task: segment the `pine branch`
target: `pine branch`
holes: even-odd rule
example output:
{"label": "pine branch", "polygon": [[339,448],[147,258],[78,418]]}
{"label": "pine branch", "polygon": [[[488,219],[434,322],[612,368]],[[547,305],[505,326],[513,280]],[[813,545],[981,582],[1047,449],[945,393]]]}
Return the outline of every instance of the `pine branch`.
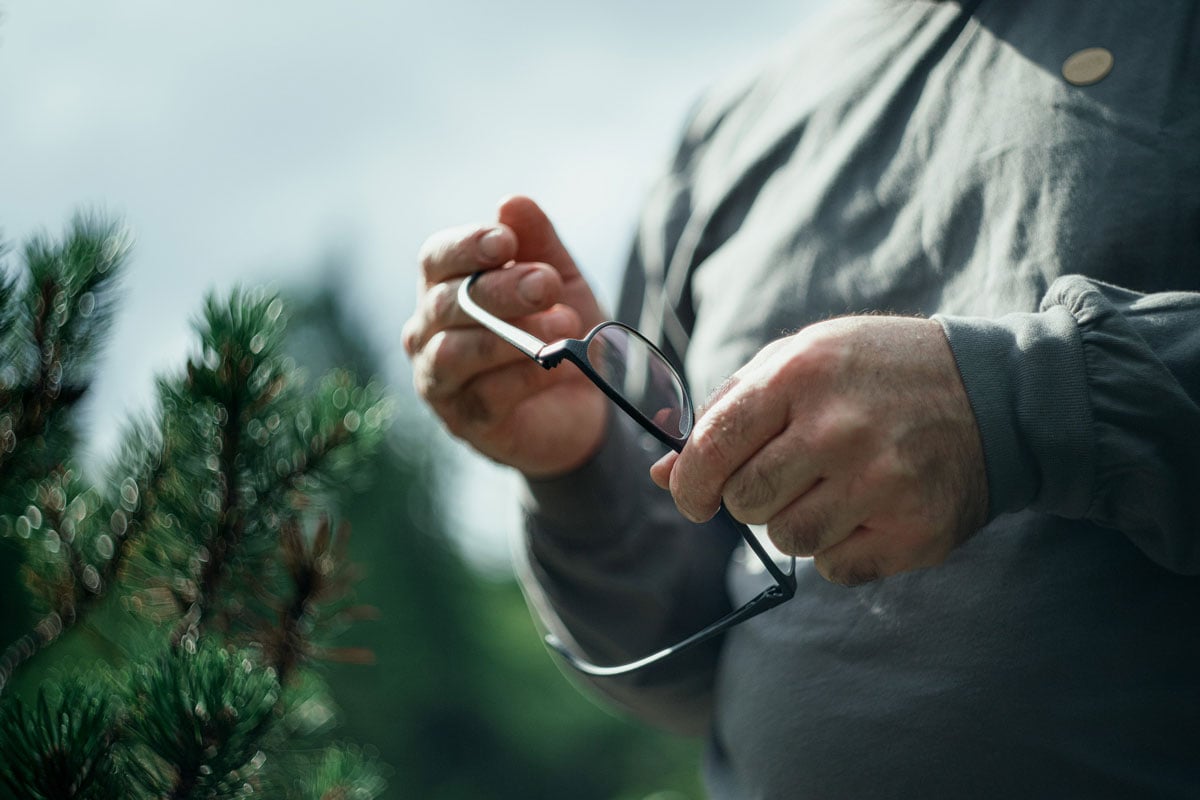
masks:
{"label": "pine branch", "polygon": [[291,458],[281,459],[289,464],[288,469],[256,487],[258,505],[267,508],[278,507],[288,497],[298,495],[311,498],[325,486],[343,486],[353,473],[356,465],[369,456],[382,442],[383,432],[391,422],[394,412],[394,404],[375,383],[358,386],[352,374],[343,370],[334,370],[322,379],[313,395],[297,414],[296,442],[284,444],[291,450]]}
{"label": "pine branch", "polygon": [[[11,408],[10,417],[11,422],[5,434],[12,433],[14,444],[44,433],[52,410],[59,404],[70,407],[82,397],[86,387],[63,387],[58,330],[54,314],[56,300],[65,290],[61,275],[48,274],[34,287],[35,297],[32,325],[32,348],[36,354],[36,370],[29,384],[15,392],[0,388],[0,405]],[[0,472],[4,469],[6,458],[12,451],[6,448],[0,451]]]}
{"label": "pine branch", "polygon": [[224,489],[215,532],[208,545],[209,557],[203,568],[198,582],[197,599],[173,632],[171,640],[173,646],[178,646],[185,636],[196,634],[201,626],[209,599],[215,597],[230,560],[243,538],[245,530],[245,516],[240,499],[240,476],[236,461],[239,453],[241,440],[240,409],[235,400],[226,411],[226,423],[221,427],[220,474]]}
{"label": "pine branch", "polygon": [[[170,453],[167,437],[161,433],[166,424],[164,412],[160,409],[156,418],[157,422],[144,420],[130,427],[123,443],[123,460],[118,460],[108,471],[116,488],[115,492],[101,508],[108,513],[108,526],[105,532],[97,534],[97,548],[105,559],[100,575],[101,585],[106,588],[113,585],[142,538],[153,530],[158,501],[170,476]],[[119,482],[115,478],[124,475]]]}
{"label": "pine branch", "polygon": [[[46,604],[49,610],[30,631],[8,646],[0,658],[0,694],[4,691],[16,670],[23,664],[59,637],[77,621],[79,607],[88,605],[84,581],[90,575],[73,547],[74,535],[63,535],[68,528],[64,523],[65,494],[74,478],[69,470],[58,468],[36,486],[36,504],[30,506],[22,517],[30,527],[42,528],[45,523],[45,541],[53,548],[48,558],[53,559],[57,580],[47,580],[41,575],[41,584],[47,587]],[[37,574],[30,564],[26,568]]]}
{"label": "pine branch", "polygon": [[[241,401],[237,392],[227,391],[222,400],[231,404],[221,416],[220,447],[216,462],[222,482],[222,499],[213,533],[206,541],[208,559],[196,582],[195,598],[186,606],[190,612],[175,628],[175,641],[207,624],[228,632],[246,604],[240,594],[223,594],[215,618],[202,599],[213,598],[217,580],[236,586],[254,587],[268,570],[286,520],[295,516],[297,508],[313,507],[322,484],[342,482],[382,439],[382,431],[390,419],[390,403],[374,385],[359,387],[347,373],[335,373],[322,381],[312,398],[297,399],[299,381],[274,373],[272,364],[265,362],[254,368],[247,362],[240,373],[265,372],[259,395]],[[281,415],[297,419],[294,429],[280,424]],[[224,375],[237,374],[222,366]]]}
{"label": "pine branch", "polygon": [[53,642],[61,635],[66,626],[58,612],[50,612],[41,618],[32,631],[23,635],[6,648],[0,659],[0,692],[4,691],[16,670],[40,651]]}
{"label": "pine branch", "polygon": [[[23,250],[23,271],[15,277],[6,272],[0,283],[0,313],[6,322],[0,332],[0,477],[8,485],[47,466],[61,465],[69,451],[69,413],[90,386],[95,365],[95,354],[108,329],[116,283],[130,247],[129,235],[117,224],[77,214],[60,243],[39,235],[30,240]],[[50,440],[62,440],[54,447]]]}
{"label": "pine branch", "polygon": [[[38,510],[44,515],[50,530],[58,534],[59,559],[68,567],[64,579],[48,603],[51,610],[42,617],[31,631],[21,636],[0,654],[0,695],[4,692],[16,671],[25,663],[87,617],[107,595],[138,537],[145,532],[149,518],[154,509],[154,499],[166,473],[161,453],[152,448],[149,454],[142,454],[141,460],[150,465],[139,478],[127,478],[120,484],[118,505],[109,517],[108,532],[89,532],[85,524],[89,519],[85,494],[77,494],[68,504],[66,497],[74,480],[73,472],[61,468],[38,485]],[[87,541],[98,554],[100,567],[82,558],[76,542],[81,539]]]}
{"label": "pine branch", "polygon": [[[23,249],[23,269],[15,276],[5,266],[0,281],[0,445],[0,495],[9,505],[15,501],[13,489],[32,476],[65,474],[73,435],[70,430],[73,410],[91,383],[96,348],[107,330],[116,282],[130,246],[129,236],[118,224],[77,214],[60,243],[37,235]],[[0,655],[0,694],[17,668],[76,621],[75,591],[70,587],[59,590],[59,602],[49,602],[49,611],[30,632],[19,638]],[[82,567],[73,563],[68,569],[82,576]]]}
{"label": "pine branch", "polygon": [[262,746],[274,720],[280,685],[271,671],[254,665],[247,655],[221,649],[210,642],[170,649],[159,661],[137,668],[131,684],[131,710],[125,728],[130,741],[132,762],[140,766],[132,774],[142,788],[153,797],[175,799],[232,796],[263,767]]}
{"label": "pine branch", "polygon": [[209,296],[204,316],[197,327],[202,339],[202,359],[189,362],[185,387],[190,394],[215,404],[219,439],[216,467],[221,493],[211,532],[204,543],[208,556],[196,581],[195,597],[172,633],[171,642],[176,647],[185,637],[198,635],[205,625],[215,623],[212,614],[219,588],[229,574],[247,534],[250,509],[243,480],[246,458],[244,437],[250,411],[273,402],[287,385],[274,356],[282,337],[281,303],[275,298],[256,296],[235,289],[226,305]]}
{"label": "pine branch", "polygon": [[359,576],[348,558],[349,525],[344,523],[334,529],[328,516],[321,516],[311,543],[307,541],[298,518],[288,518],[281,529],[280,544],[281,560],[287,572],[288,583],[274,623],[264,623],[256,634],[263,645],[265,661],[274,666],[282,685],[297,667],[315,658],[373,664],[373,653],[363,648],[324,649],[316,643],[333,625],[377,616],[375,609],[365,606],[347,606],[346,602]]}
{"label": "pine branch", "polygon": [[0,710],[0,781],[17,797],[35,797],[47,800],[109,800],[117,795],[115,754],[117,709],[102,684],[77,678],[66,682],[58,699],[51,699],[44,689],[39,691],[35,708],[29,709],[21,700],[9,699]]}
{"label": "pine branch", "polygon": [[379,766],[356,748],[341,746],[329,748],[314,768],[311,774],[302,784],[300,796],[306,800],[371,800],[381,795],[386,788],[386,782],[381,774]]}
{"label": "pine branch", "polygon": [[[378,386],[358,386],[346,372],[323,380],[312,397],[302,394],[296,367],[279,356],[283,327],[279,299],[234,291],[226,303],[211,296],[199,325],[201,353],[188,363],[186,377],[160,381],[160,417],[127,435],[125,461],[109,471],[111,490],[78,492],[64,452],[48,438],[70,421],[66,389],[77,385],[95,336],[66,325],[71,310],[99,283],[38,283],[36,302],[16,297],[0,279],[0,327],[8,318],[2,308],[21,306],[23,316],[0,335],[5,348],[21,339],[41,343],[0,371],[0,402],[15,405],[26,390],[53,403],[19,408],[0,405],[0,445],[11,457],[0,478],[9,478],[22,452],[53,454],[22,473],[43,476],[23,530],[38,558],[30,567],[48,610],[36,628],[0,656],[0,692],[15,669],[93,611],[113,587],[134,577],[144,592],[130,596],[131,605],[153,592],[168,599],[178,618],[164,657],[135,669],[119,730],[105,739],[128,786],[120,796],[166,798],[223,797],[294,774],[263,766],[280,741],[274,724],[287,713],[280,682],[304,683],[306,664],[319,657],[365,662],[371,653],[357,648],[324,648],[319,640],[338,626],[367,616],[371,610],[348,604],[356,574],[344,556],[348,532],[321,516],[323,490],[352,478],[363,456],[379,443],[391,411]],[[321,798],[376,796],[372,765],[350,759],[328,767]],[[48,720],[14,712],[12,734],[52,763],[53,744],[35,737]],[[27,259],[36,280],[55,259],[79,262],[90,250],[78,241],[53,252],[47,245]],[[252,626],[255,657],[220,649],[233,626]],[[56,721],[61,730],[87,724],[88,705],[79,715],[64,704]],[[14,792],[28,797],[30,775],[22,775]],[[268,625],[260,607],[246,601],[264,602],[276,611]],[[46,434],[30,434],[23,422],[40,420]],[[316,518],[315,536],[302,532]]]}

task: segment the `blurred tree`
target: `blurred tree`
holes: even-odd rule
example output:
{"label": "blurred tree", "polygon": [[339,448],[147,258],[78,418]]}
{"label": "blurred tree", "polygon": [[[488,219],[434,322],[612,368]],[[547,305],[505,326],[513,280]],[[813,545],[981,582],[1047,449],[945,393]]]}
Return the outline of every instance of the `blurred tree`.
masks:
{"label": "blurred tree", "polygon": [[[333,371],[308,392],[294,363],[282,353],[285,315],[278,297],[236,290],[225,299],[210,298],[195,326],[200,345],[183,372],[159,379],[155,412],[129,426],[116,457],[95,486],[85,483],[74,460],[77,408],[93,377],[96,354],[115,308],[116,279],[128,250],[128,236],[116,224],[80,216],[60,241],[35,236],[22,250],[20,267],[0,271],[0,533],[20,546],[37,623],[0,652],[0,691],[9,690],[0,707],[0,798],[225,798],[256,794],[281,798],[372,798],[384,789],[370,759],[354,748],[323,745],[332,712],[311,664],[321,656],[363,661],[363,650],[334,648],[335,634],[364,612],[352,602],[353,572],[346,560],[347,530],[330,522],[326,499],[369,459],[387,423],[389,405],[375,384],[360,385],[344,370]],[[65,677],[33,688],[34,666],[70,665]]]}
{"label": "blurred tree", "polygon": [[[350,547],[352,560],[369,568],[358,588],[358,600],[380,609],[380,621],[360,627],[356,637],[378,655],[377,668],[366,670],[328,664],[327,679],[340,705],[347,735],[378,746],[381,759],[393,767],[386,797],[455,800],[483,798],[571,798],[579,800],[646,797],[659,791],[672,798],[700,797],[695,743],[659,734],[598,709],[564,679],[546,653],[512,576],[479,575],[463,560],[446,528],[445,502],[468,505],[474,501],[465,487],[456,486],[434,428],[413,401],[401,401],[386,445],[374,453],[359,474],[371,480],[342,491],[335,505],[355,531]],[[377,374],[382,363],[346,299],[345,276],[353,273],[344,257],[332,256],[324,271],[325,279],[309,295],[293,298],[289,343],[297,360],[316,373],[342,365],[360,374]]]}
{"label": "blurred tree", "polygon": [[[339,279],[348,265],[332,264],[322,287],[290,304],[287,340],[277,299],[237,292],[225,302],[210,300],[197,327],[201,346],[183,374],[160,380],[158,412],[130,427],[120,452],[95,487],[85,487],[70,459],[74,446],[71,404],[84,395],[127,242],[116,227],[78,219],[60,244],[41,237],[24,250],[25,279],[5,268],[0,327],[0,451],[0,499],[7,514],[0,551],[20,544],[40,618],[12,614],[13,593],[0,594],[6,614],[33,630],[0,654],[0,682],[15,674],[0,712],[0,797],[232,797],[250,787],[264,797],[588,798],[698,797],[695,746],[610,716],[587,701],[559,675],[540,642],[512,577],[477,574],[465,563],[445,527],[445,503],[471,500],[439,489],[451,480],[435,431],[413,403],[403,403],[382,448],[369,446],[382,436],[381,393],[352,383],[348,374],[374,375],[382,364],[350,311]],[[338,650],[330,642],[370,604],[380,621],[355,627],[355,648]],[[378,657],[376,668],[316,661],[322,654],[363,661],[370,650]],[[54,348],[45,332],[84,324]],[[332,731],[370,747],[326,746]],[[333,376],[304,391],[303,371]],[[326,511],[351,524],[356,534],[330,524]],[[392,766],[386,790],[375,757]],[[351,559],[370,568],[357,585]],[[26,409],[42,409],[38,430]],[[70,341],[88,345],[70,356]]]}

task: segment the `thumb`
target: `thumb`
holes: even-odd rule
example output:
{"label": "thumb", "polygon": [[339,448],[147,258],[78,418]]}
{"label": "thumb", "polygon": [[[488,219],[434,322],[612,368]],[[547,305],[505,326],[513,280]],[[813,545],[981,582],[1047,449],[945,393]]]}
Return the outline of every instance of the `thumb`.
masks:
{"label": "thumb", "polygon": [[565,278],[578,276],[578,270],[569,253],[558,237],[550,220],[542,210],[532,199],[522,196],[509,196],[501,201],[498,212],[498,221],[512,229],[517,238],[518,246],[515,257],[517,261],[546,263],[556,268]]}

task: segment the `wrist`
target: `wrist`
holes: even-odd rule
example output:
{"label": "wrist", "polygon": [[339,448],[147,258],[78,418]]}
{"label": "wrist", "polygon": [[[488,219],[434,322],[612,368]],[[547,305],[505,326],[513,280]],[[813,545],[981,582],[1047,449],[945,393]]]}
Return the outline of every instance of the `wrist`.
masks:
{"label": "wrist", "polygon": [[[599,445],[588,459],[569,472],[539,478],[523,472],[524,484],[522,503],[526,513],[538,519],[562,538],[571,538],[572,532],[582,529],[581,521],[602,519],[609,520],[631,513],[634,505],[630,498],[641,490],[631,486],[630,481],[643,480],[649,483],[642,470],[654,459],[639,445],[640,435],[611,413]],[[605,526],[609,530],[619,531],[623,526],[619,524]]]}

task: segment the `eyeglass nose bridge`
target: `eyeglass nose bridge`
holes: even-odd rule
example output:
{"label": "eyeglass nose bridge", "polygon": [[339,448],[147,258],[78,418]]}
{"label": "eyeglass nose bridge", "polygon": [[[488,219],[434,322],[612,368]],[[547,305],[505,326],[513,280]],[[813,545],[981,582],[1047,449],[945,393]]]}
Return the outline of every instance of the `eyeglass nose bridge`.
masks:
{"label": "eyeglass nose bridge", "polygon": [[[653,345],[634,329],[619,322],[609,321],[596,326],[581,339],[564,339],[545,344],[529,355],[546,370],[559,366],[564,359],[570,361],[629,416],[661,442],[677,451],[681,450],[690,432],[690,421],[693,412],[685,384],[667,360]],[[619,328],[640,339],[655,352],[665,367],[669,369],[673,380],[679,391],[679,413],[688,418],[688,431],[681,435],[673,434],[638,408],[637,404],[629,399],[621,387],[615,385],[595,368],[588,353],[598,333],[608,328]]]}

